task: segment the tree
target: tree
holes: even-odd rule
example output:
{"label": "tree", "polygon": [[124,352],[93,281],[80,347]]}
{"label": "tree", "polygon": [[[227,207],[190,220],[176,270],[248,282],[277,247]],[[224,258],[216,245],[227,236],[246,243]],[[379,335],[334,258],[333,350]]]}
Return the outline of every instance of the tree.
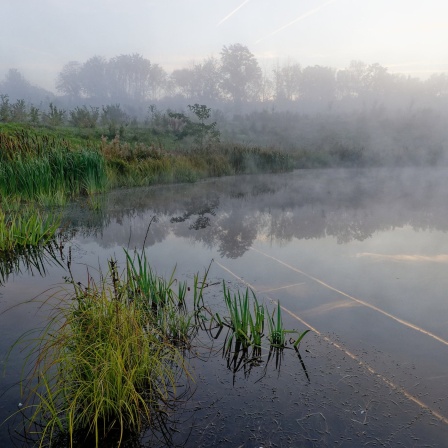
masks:
{"label": "tree", "polygon": [[191,112],[193,112],[199,122],[198,123],[194,123],[189,120],[187,124],[187,132],[194,136],[195,142],[199,147],[200,149],[204,149],[204,144],[207,143],[208,145],[214,142],[219,142],[220,132],[216,128],[217,123],[213,122],[209,124],[204,123],[211,117],[211,108],[206,108],[208,106],[196,104],[188,106]]}
{"label": "tree", "polygon": [[66,114],[66,110],[61,109],[56,106],[51,102],[50,101],[49,107],[49,111],[45,113],[42,114],[42,119],[44,123],[51,126],[56,126],[54,127],[60,126],[64,123]]}
{"label": "tree", "polygon": [[255,57],[246,46],[237,43],[229,46],[224,46],[221,52],[221,88],[235,104],[238,108],[243,103],[257,99],[260,90],[262,78],[262,73],[258,63]]}
{"label": "tree", "polygon": [[180,69],[173,71],[171,78],[176,91],[186,98],[202,102],[213,103],[219,100],[220,96],[220,86],[221,76],[219,63],[215,58],[211,57],[199,64],[195,64],[192,68]]}
{"label": "tree", "polygon": [[288,63],[287,65],[280,68],[274,69],[275,97],[279,101],[294,101],[298,99],[300,95],[300,86],[302,75],[301,67],[298,63],[292,64]]}
{"label": "tree", "polygon": [[102,101],[109,99],[110,83],[107,74],[107,61],[103,58],[99,56],[94,56],[86,61],[82,66],[79,72],[79,76],[83,94],[88,97],[98,99]]}
{"label": "tree", "polygon": [[115,100],[127,102],[141,102],[145,100],[150,89],[151,83],[151,65],[150,61],[137,54],[130,55],[121,55],[111,59],[108,63],[106,72],[109,83],[109,95]]}
{"label": "tree", "polygon": [[302,88],[302,98],[310,102],[317,103],[327,103],[333,101],[335,94],[335,71],[333,68],[316,65],[312,67],[310,66],[305,68],[302,73],[302,80],[301,84]]}
{"label": "tree", "polygon": [[82,66],[79,62],[75,61],[71,61],[65,65],[62,70],[58,75],[56,83],[56,89],[61,93],[67,95],[72,98],[80,98],[82,90],[82,86],[80,74]]}
{"label": "tree", "polygon": [[364,88],[364,82],[363,80],[366,74],[367,67],[365,63],[361,61],[351,61],[351,62],[348,68],[343,70],[339,70],[336,75],[337,93],[339,99],[347,97],[350,98],[358,98],[363,94]]}
{"label": "tree", "polygon": [[448,73],[440,73],[438,74],[432,74],[429,78],[425,83],[425,87],[430,96],[434,98],[444,98],[448,97]]}

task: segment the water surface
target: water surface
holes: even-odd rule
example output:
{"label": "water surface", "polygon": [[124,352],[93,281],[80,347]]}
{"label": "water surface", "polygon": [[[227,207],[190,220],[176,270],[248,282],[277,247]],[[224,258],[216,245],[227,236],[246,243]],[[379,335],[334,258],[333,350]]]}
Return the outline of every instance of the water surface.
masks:
{"label": "water surface", "polygon": [[[210,283],[225,281],[233,288],[250,286],[263,302],[279,301],[284,308],[285,327],[301,330],[313,328],[301,344],[301,362],[293,350],[285,350],[279,373],[273,360],[267,365],[267,349],[260,366],[232,373],[220,353],[220,340],[209,342],[203,334],[196,348],[208,361],[192,358],[196,381],[194,395],[172,415],[173,446],[395,446],[444,446],[448,437],[448,314],[447,285],[448,242],[447,171],[442,169],[370,170],[309,170],[280,175],[245,176],[211,180],[195,184],[114,191],[100,198],[101,208],[94,212],[81,202],[66,209],[67,237],[63,253],[66,258],[70,248],[74,276],[85,280],[87,266],[92,274],[112,256],[123,262],[123,247],[146,247],[152,265],[160,275],[169,276],[176,265],[176,276],[190,281],[195,272],[204,272],[211,262]],[[5,277],[0,288],[0,312],[60,284],[66,272],[61,265],[44,263],[46,273],[30,272],[25,266]],[[22,332],[39,324],[48,311],[32,302],[0,314],[0,352],[3,359],[8,347]],[[22,356],[17,349],[1,381],[0,420],[16,410],[20,398],[16,384]],[[209,287],[207,299],[212,307],[223,306],[220,284]],[[0,427],[0,446],[13,446],[7,426]],[[141,442],[150,443],[150,435]]]}

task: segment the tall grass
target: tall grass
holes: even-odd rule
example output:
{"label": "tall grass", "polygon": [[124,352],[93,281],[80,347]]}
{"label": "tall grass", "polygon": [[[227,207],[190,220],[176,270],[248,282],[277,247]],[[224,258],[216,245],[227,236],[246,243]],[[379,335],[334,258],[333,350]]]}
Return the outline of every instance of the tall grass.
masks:
{"label": "tall grass", "polygon": [[106,174],[104,158],[97,151],[84,150],[74,151],[53,149],[40,156],[31,157],[19,153],[9,158],[0,158],[0,193],[5,196],[16,197],[29,201],[35,201],[43,197],[57,197],[58,191],[62,197],[72,197],[82,194],[93,194],[104,190],[106,186]]}
{"label": "tall grass", "polygon": [[49,135],[43,135],[24,130],[5,130],[1,128],[0,133],[0,194],[4,197],[15,197],[28,201],[37,201],[49,203],[55,202],[59,204],[67,198],[82,194],[93,194],[104,190],[107,182],[105,159],[97,149],[85,149],[72,145],[69,141]]}
{"label": "tall grass", "polygon": [[5,254],[12,253],[18,250],[33,247],[43,247],[53,240],[60,225],[61,218],[51,213],[44,214],[36,209],[30,209],[24,213],[14,212],[4,212],[0,207],[0,255]]}
{"label": "tall grass", "polygon": [[[128,266],[124,275],[119,276],[115,260],[110,260],[108,273],[98,283],[89,276],[86,286],[71,279],[72,291],[64,291],[65,296],[52,314],[47,326],[37,335],[25,335],[19,343],[29,343],[29,360],[35,359],[35,365],[32,373],[25,385],[28,392],[23,412],[28,413],[30,425],[28,430],[37,432],[40,446],[50,446],[62,437],[67,439],[69,446],[86,438],[93,438],[95,446],[120,446],[125,433],[138,434],[154,421],[155,417],[160,414],[173,399],[179,375],[188,375],[182,355],[166,334],[166,326],[160,324],[162,310],[171,309],[157,301],[159,309],[156,313],[148,296],[153,289],[139,290],[148,281],[157,283],[159,292],[173,284],[155,281],[155,276],[146,269],[146,279],[140,278],[146,258],[142,256],[136,261],[128,255]],[[183,285],[179,290],[181,295],[187,290]],[[111,441],[110,436],[117,434],[117,438]]]}

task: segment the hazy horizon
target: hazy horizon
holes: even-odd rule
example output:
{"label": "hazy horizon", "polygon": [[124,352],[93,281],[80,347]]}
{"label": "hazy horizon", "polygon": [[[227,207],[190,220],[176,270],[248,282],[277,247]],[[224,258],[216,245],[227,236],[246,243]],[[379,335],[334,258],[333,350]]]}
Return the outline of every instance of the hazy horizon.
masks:
{"label": "hazy horizon", "polygon": [[175,69],[188,67],[210,56],[218,57],[224,45],[238,42],[248,47],[258,60],[262,70],[269,71],[277,64],[293,61],[305,66],[321,65],[341,69],[349,66],[351,60],[360,60],[368,64],[378,63],[388,68],[389,73],[399,73],[425,79],[432,73],[448,72],[448,33],[447,6],[439,0],[424,2],[397,0],[392,3],[384,0],[357,2],[353,0],[312,0],[304,1],[282,0],[282,7],[267,0],[231,0],[219,4],[204,0],[133,0],[126,2],[115,0],[81,0],[75,3],[65,0],[20,0],[4,0],[3,9],[4,22],[0,31],[1,48],[0,81],[10,68],[17,68],[31,83],[55,92],[56,76],[69,61],[84,62],[91,57],[97,55],[109,58],[122,54],[138,53],[170,72]]}

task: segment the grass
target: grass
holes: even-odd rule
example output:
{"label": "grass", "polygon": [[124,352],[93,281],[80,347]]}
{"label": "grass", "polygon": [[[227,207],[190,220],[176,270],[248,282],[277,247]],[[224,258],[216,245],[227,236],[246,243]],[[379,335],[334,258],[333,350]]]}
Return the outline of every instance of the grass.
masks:
{"label": "grass", "polygon": [[231,350],[232,344],[234,340],[238,343],[234,345],[239,349],[246,350],[250,347],[261,349],[266,317],[268,325],[268,332],[267,337],[271,348],[284,349],[287,345],[287,334],[296,334],[297,338],[293,343],[293,347],[297,349],[302,339],[311,330],[306,330],[301,333],[295,330],[287,330],[284,328],[280,303],[278,302],[275,310],[270,314],[265,305],[260,305],[256,297],[255,293],[251,290],[251,300],[248,287],[243,295],[239,290],[233,296],[223,281],[223,289],[224,299],[229,316],[223,319],[217,312],[213,317],[219,326],[228,326],[230,330],[230,335],[226,338],[227,347],[227,351]]}
{"label": "grass", "polygon": [[[269,360],[273,353],[279,354],[286,345],[286,333],[299,333],[283,329],[280,303],[271,316],[250,289],[232,294],[223,282],[223,296],[229,315],[223,318],[206,307],[203,296],[210,265],[202,278],[194,275],[192,292],[187,283],[175,279],[175,270],[168,279],[160,277],[151,269],[144,249],[131,251],[125,249],[125,267],[121,273],[115,259],[109,259],[107,272],[96,281],[88,274],[86,284],[76,281],[71,274],[66,279],[68,286],[48,299],[53,303],[47,325],[42,330],[25,334],[14,344],[27,347],[26,365],[33,364],[30,374],[23,378],[24,395],[22,412],[27,422],[26,434],[34,436],[38,447],[62,444],[66,446],[120,446],[131,438],[137,438],[147,428],[162,420],[175,400],[177,383],[191,379],[182,351],[191,347],[191,342],[200,328],[210,331],[213,323],[222,328],[226,326],[230,329],[223,347],[229,366],[234,373],[242,367],[248,371],[260,361],[266,318],[270,329],[267,338],[270,343]],[[296,349],[308,329],[293,343]],[[193,310],[188,312],[187,302],[192,302]],[[247,355],[252,347],[252,356]],[[69,273],[71,263],[67,262]]]}
{"label": "grass", "polygon": [[311,330],[308,329],[301,333],[295,330],[286,330],[283,325],[283,322],[280,302],[277,302],[277,308],[271,314],[267,314],[268,320],[269,332],[267,337],[270,342],[271,346],[277,348],[282,348],[286,347],[287,343],[287,339],[286,338],[287,334],[297,334],[298,336],[296,340],[293,343],[294,348],[298,348],[299,345],[304,336]]}
{"label": "grass", "polygon": [[282,151],[236,144],[216,142],[206,147],[198,147],[193,144],[170,143],[170,139],[154,135],[150,129],[138,129],[138,134],[130,135],[128,142],[117,136],[111,139],[100,137],[100,130],[90,130],[88,135],[78,135],[79,131],[74,128],[60,127],[53,129],[14,124],[0,124],[0,193],[2,197],[13,198],[29,202],[35,201],[47,205],[64,205],[66,201],[80,195],[92,196],[109,188],[143,186],[156,184],[193,182],[208,177],[261,172],[280,172],[293,170],[292,156]]}
{"label": "grass", "polygon": [[[172,285],[171,281],[165,282],[143,267],[147,259],[142,255],[135,261],[127,252],[127,268],[124,275],[119,276],[115,260],[110,260],[108,273],[98,283],[89,276],[86,286],[69,278],[72,290],[66,292],[44,329],[36,335],[26,334],[17,344],[28,344],[29,350],[28,360],[35,359],[35,364],[32,373],[25,383],[27,394],[23,411],[28,415],[29,423],[28,431],[36,432],[39,446],[51,445],[62,438],[68,441],[69,446],[86,438],[93,439],[95,447],[105,444],[121,445],[124,433],[138,434],[162,412],[173,398],[180,374],[189,377],[183,357],[174,344],[179,334],[168,326],[170,321],[178,321],[173,313],[179,302],[168,305],[175,296],[167,291]],[[187,291],[183,283],[178,291],[182,295]],[[160,294],[166,294],[164,305]],[[153,289],[158,297],[151,296]],[[152,306],[157,303],[157,312]],[[111,434],[115,437],[111,443]]]}
{"label": "grass", "polygon": [[[250,346],[261,347],[261,342],[264,326],[264,307],[259,305],[255,295],[252,290],[252,302],[249,297],[249,291],[248,287],[243,295],[240,291],[232,295],[223,281],[223,293],[226,306],[229,313],[229,325],[232,331],[230,336],[227,341],[228,347],[232,346],[233,338],[241,344],[244,349]],[[218,316],[218,321],[222,322],[222,319]]]}
{"label": "grass", "polygon": [[16,251],[32,247],[36,248],[45,246],[53,240],[60,225],[61,221],[60,217],[52,213],[44,214],[36,209],[32,209],[28,210],[24,213],[14,212],[5,212],[0,208],[0,255],[10,254]]}

